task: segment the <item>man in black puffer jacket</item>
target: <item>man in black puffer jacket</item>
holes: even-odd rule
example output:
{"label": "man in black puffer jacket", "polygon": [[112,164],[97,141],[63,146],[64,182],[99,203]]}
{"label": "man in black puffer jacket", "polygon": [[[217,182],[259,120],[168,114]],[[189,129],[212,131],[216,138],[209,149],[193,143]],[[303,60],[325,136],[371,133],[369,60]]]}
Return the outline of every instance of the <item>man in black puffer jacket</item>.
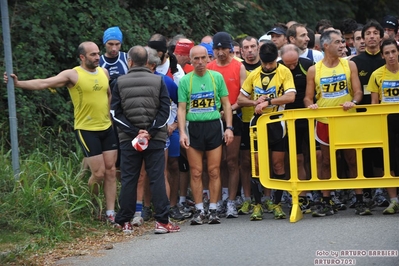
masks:
{"label": "man in black puffer jacket", "polygon": [[[115,123],[118,127],[118,133],[120,141],[121,155],[121,189],[119,199],[121,207],[116,216],[115,221],[121,225],[126,233],[132,233],[131,220],[135,212],[137,193],[137,182],[139,177],[141,166],[144,160],[147,174],[150,179],[151,190],[153,197],[152,199],[156,214],[154,216],[156,220],[155,233],[166,233],[180,231],[179,227],[169,222],[169,201],[166,194],[164,175],[165,163],[164,149],[167,135],[167,123],[170,107],[170,100],[167,89],[161,76],[154,75],[146,66],[148,58],[147,51],[141,46],[134,46],[128,52],[128,64],[130,68],[127,74],[119,77],[112,91],[111,112]],[[137,145],[133,141],[136,137],[140,143],[147,143],[148,147]]]}

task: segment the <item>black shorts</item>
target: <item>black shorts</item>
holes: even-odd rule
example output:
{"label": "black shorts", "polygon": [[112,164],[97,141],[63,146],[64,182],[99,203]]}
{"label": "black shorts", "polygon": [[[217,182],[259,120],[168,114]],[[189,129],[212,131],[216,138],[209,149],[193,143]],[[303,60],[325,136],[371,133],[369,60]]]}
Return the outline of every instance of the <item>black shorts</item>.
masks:
{"label": "black shorts", "polygon": [[[286,133],[285,136],[278,141],[277,142],[273,142],[273,144],[269,145],[269,149],[272,151],[279,151],[284,152],[288,151],[288,138]],[[257,119],[261,116],[256,115],[251,119],[250,126],[255,125],[256,125]],[[255,141],[254,144],[255,147],[254,147],[256,151],[258,150],[257,143],[257,141]],[[270,132],[267,133],[270,134]],[[280,122],[275,122],[278,123]],[[259,137],[258,135],[257,137]]]}
{"label": "black shorts", "polygon": [[[243,124],[243,123],[241,119],[237,114],[233,114],[232,119],[232,124],[234,128],[233,134],[235,135],[233,136],[242,136]],[[223,122],[223,128],[226,128],[226,125],[224,121]]]}
{"label": "black shorts", "polygon": [[308,120],[306,119],[298,119],[296,120],[295,121],[295,128],[296,148],[296,153],[299,154],[303,154],[303,149],[302,149],[304,141],[307,144],[309,144],[308,124]]}
{"label": "black shorts", "polygon": [[250,123],[248,122],[243,122],[242,131],[241,139],[240,150],[250,150],[250,133],[249,129],[250,127]]}
{"label": "black shorts", "polygon": [[209,121],[192,122],[188,122],[187,129],[187,134],[189,137],[190,148],[191,147],[197,150],[203,151],[207,151],[212,150],[220,146],[223,142],[223,138],[224,134],[221,119]]}
{"label": "black shorts", "polygon": [[116,137],[112,126],[107,129],[102,131],[95,131],[79,130],[81,129],[75,130],[75,134],[80,145],[83,151],[85,157],[91,157],[97,155],[102,154],[103,151],[113,150],[117,150],[118,146]]}

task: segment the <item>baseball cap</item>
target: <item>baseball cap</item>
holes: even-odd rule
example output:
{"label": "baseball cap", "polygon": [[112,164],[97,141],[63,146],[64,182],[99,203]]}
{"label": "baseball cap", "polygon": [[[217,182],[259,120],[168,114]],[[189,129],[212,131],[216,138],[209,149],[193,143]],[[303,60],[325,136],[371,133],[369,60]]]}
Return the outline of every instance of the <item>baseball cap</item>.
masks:
{"label": "baseball cap", "polygon": [[274,27],[274,28],[266,33],[266,35],[271,35],[273,33],[280,35],[286,35],[286,31],[283,28],[279,27]]}
{"label": "baseball cap", "polygon": [[123,35],[119,27],[115,26],[116,27],[111,27],[107,29],[104,33],[103,38],[103,44],[105,44],[110,40],[116,40],[122,43],[123,37]]}
{"label": "baseball cap", "polygon": [[230,35],[226,32],[217,32],[213,37],[213,49],[220,48],[227,48],[231,49],[232,45],[232,39]]}
{"label": "baseball cap", "polygon": [[271,36],[267,34],[262,35],[259,39],[259,41],[267,40],[271,40]]}
{"label": "baseball cap", "polygon": [[397,30],[398,28],[398,19],[396,17],[389,15],[388,15],[384,17],[381,24],[383,28],[389,28]]}
{"label": "baseball cap", "polygon": [[174,52],[177,55],[188,56],[192,47],[194,46],[194,43],[190,41],[178,41],[176,44]]}

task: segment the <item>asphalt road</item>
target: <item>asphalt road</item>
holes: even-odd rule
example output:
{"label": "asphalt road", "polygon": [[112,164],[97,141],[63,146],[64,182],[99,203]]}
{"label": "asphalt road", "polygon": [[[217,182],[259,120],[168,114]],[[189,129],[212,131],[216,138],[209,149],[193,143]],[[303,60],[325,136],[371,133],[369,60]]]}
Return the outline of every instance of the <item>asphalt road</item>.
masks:
{"label": "asphalt road", "polygon": [[[101,252],[100,256],[87,256],[67,259],[59,261],[57,265],[91,265],[95,266],[110,265],[254,265],[291,265],[295,266],[322,265],[364,265],[399,266],[399,214],[390,216],[382,215],[382,208],[376,208],[372,215],[363,217],[355,215],[352,209],[341,211],[333,216],[320,218],[314,218],[307,214],[302,220],[296,223],[290,223],[288,218],[284,220],[274,220],[272,214],[264,214],[263,221],[249,221],[249,216],[245,215],[235,219],[222,219],[221,225],[208,225],[192,226],[187,222],[181,226],[181,232],[162,235],[148,234],[135,238],[128,242],[116,243],[113,249]],[[378,254],[377,251],[385,251]]]}

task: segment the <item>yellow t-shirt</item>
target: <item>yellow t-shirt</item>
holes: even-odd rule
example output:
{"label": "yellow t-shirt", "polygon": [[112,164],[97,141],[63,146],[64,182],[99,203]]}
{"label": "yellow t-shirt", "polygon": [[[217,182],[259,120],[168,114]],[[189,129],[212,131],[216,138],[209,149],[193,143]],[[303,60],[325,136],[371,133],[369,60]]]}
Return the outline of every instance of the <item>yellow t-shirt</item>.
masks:
{"label": "yellow t-shirt", "polygon": [[74,68],[78,74],[78,79],[75,85],[69,89],[69,91],[74,107],[74,119],[75,117],[74,126],[75,130],[79,129],[93,131],[99,131],[107,129],[111,126],[111,122],[109,112],[108,89],[109,87],[108,78],[104,71],[101,67],[97,67],[96,72],[89,72],[79,66]]}
{"label": "yellow t-shirt", "polygon": [[[339,58],[340,62],[336,67],[330,68],[324,65],[322,60],[315,64],[315,78],[316,98],[316,102],[319,107],[330,107],[339,106],[347,101],[351,101],[353,98],[353,92],[350,79],[350,74],[351,74],[348,60]],[[328,118],[319,118],[318,121],[328,124]]]}
{"label": "yellow t-shirt", "polygon": [[[252,100],[257,100],[260,96],[265,95],[271,98],[276,98],[281,96],[286,93],[291,91],[296,92],[293,77],[291,71],[286,67],[284,65],[278,64],[276,69],[269,73],[265,73],[262,69],[262,67],[259,67],[252,71],[245,81],[242,86],[241,92]],[[271,105],[263,109],[263,113],[268,113],[285,110],[285,105],[275,106],[277,105]]]}
{"label": "yellow t-shirt", "polygon": [[399,73],[393,73],[388,70],[385,65],[376,70],[372,73],[367,86],[367,90],[371,92],[379,93],[379,100],[383,103],[399,103]]}

